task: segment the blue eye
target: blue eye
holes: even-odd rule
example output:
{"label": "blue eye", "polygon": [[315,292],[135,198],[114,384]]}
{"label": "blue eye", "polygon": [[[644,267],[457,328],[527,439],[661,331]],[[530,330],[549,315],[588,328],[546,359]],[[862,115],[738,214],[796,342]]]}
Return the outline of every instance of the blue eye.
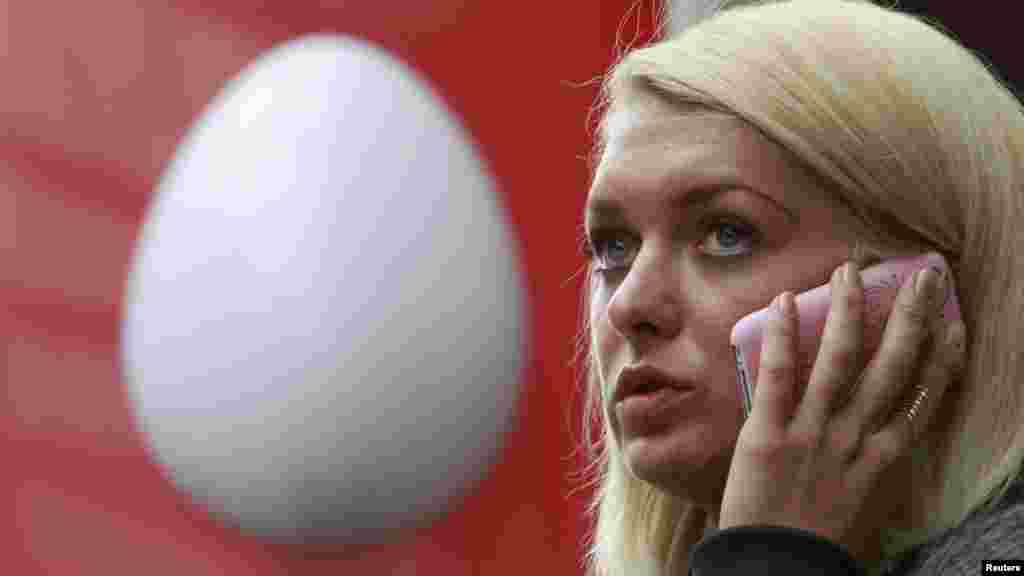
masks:
{"label": "blue eye", "polygon": [[[731,215],[710,215],[698,227],[705,234],[697,247],[707,255],[717,258],[727,258],[744,256],[750,253],[758,242],[760,237],[756,228]],[[637,251],[638,246],[631,234],[621,230],[596,228],[582,239],[581,250],[584,256],[595,264],[594,271],[604,274],[628,270]]]}
{"label": "blue eye", "polygon": [[[738,256],[750,252],[757,238],[757,231],[752,227],[734,219],[727,219],[719,217],[714,217],[704,226],[708,232],[701,245],[711,256]],[[708,244],[719,247],[707,250]]]}
{"label": "blue eye", "polygon": [[583,247],[584,255],[597,263],[595,270],[602,273],[628,268],[632,256],[631,249],[625,236],[615,231],[600,230],[591,234]]}

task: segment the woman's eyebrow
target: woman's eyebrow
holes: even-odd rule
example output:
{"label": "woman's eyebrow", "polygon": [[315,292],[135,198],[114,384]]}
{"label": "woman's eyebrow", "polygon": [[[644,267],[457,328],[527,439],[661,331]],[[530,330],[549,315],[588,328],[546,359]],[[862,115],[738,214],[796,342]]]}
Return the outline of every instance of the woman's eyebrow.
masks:
{"label": "woman's eyebrow", "polygon": [[[794,223],[798,222],[797,216],[775,199],[744,184],[736,181],[722,181],[712,184],[692,187],[684,190],[677,188],[671,193],[669,201],[672,210],[676,213],[684,213],[689,210],[707,205],[720,195],[728,191],[741,190],[755,195],[772,204],[785,214]],[[624,224],[628,221],[624,204],[621,200],[596,193],[588,199],[584,213],[584,222],[596,222]]]}
{"label": "woman's eyebrow", "polygon": [[[738,188],[734,183],[719,183],[712,185],[692,188],[682,193],[673,193],[669,201],[674,210],[681,211],[708,204],[717,196],[729,190]],[[607,221],[626,221],[625,214],[626,210],[621,200],[593,194],[586,204],[585,214],[588,219]]]}

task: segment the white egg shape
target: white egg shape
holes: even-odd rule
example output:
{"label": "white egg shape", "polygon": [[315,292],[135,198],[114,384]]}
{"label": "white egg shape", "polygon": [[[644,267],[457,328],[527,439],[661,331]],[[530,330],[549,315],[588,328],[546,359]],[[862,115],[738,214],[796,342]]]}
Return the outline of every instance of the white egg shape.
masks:
{"label": "white egg shape", "polygon": [[500,455],[503,435],[513,421],[528,353],[526,292],[517,242],[495,184],[467,133],[423,78],[382,49],[354,38],[317,35],[295,39],[262,55],[227,84],[190,129],[162,177],[140,231],[126,287],[122,333],[124,379],[137,421],[153,459],[181,490],[244,531],[277,541],[375,541],[435,519],[485,475]]}

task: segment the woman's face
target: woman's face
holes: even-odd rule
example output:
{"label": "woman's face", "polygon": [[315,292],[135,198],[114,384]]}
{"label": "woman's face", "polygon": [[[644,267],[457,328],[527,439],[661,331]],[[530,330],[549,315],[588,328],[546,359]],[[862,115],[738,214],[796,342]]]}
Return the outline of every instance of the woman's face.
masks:
{"label": "woman's face", "polygon": [[[782,149],[736,118],[652,102],[615,113],[609,118],[608,141],[588,197],[585,220],[595,271],[590,310],[596,368],[600,377],[605,414],[627,467],[636,476],[681,497],[717,507],[741,423],[742,411],[729,335],[736,320],[764,306],[783,290],[800,292],[828,282],[832,270],[853,255],[855,221],[828,200],[825,191]],[[668,404],[667,416],[626,410],[623,403],[613,401],[621,369],[630,365],[650,365],[692,385],[695,391]]]}

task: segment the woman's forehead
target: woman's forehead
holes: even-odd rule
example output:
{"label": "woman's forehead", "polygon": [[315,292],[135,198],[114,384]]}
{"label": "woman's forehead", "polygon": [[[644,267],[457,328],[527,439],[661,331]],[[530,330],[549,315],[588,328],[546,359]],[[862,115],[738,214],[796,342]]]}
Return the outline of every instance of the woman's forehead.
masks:
{"label": "woman's forehead", "polygon": [[626,201],[673,188],[712,188],[719,184],[743,183],[742,187],[756,191],[794,209],[831,206],[834,201],[821,185],[791,153],[745,121],[733,115],[701,108],[684,109],[673,106],[662,106],[655,108],[624,108],[609,114],[605,122],[607,140],[589,192],[587,206],[600,205],[606,200]]}
{"label": "woman's forehead", "polygon": [[663,181],[669,173],[685,180],[687,171],[693,171],[695,176],[705,172],[739,174],[736,178],[790,180],[788,160],[783,151],[735,116],[701,110],[683,112],[679,110],[659,111],[626,109],[609,116],[606,122],[607,140],[595,172],[591,195],[607,188],[609,183],[617,184],[611,188],[645,188],[644,182]]}
{"label": "woman's forehead", "polygon": [[627,148],[640,147],[654,143],[672,144],[701,143],[711,143],[733,135],[737,131],[753,131],[746,123],[735,116],[702,108],[661,105],[623,107],[610,112],[605,120],[602,134],[605,151]]}

